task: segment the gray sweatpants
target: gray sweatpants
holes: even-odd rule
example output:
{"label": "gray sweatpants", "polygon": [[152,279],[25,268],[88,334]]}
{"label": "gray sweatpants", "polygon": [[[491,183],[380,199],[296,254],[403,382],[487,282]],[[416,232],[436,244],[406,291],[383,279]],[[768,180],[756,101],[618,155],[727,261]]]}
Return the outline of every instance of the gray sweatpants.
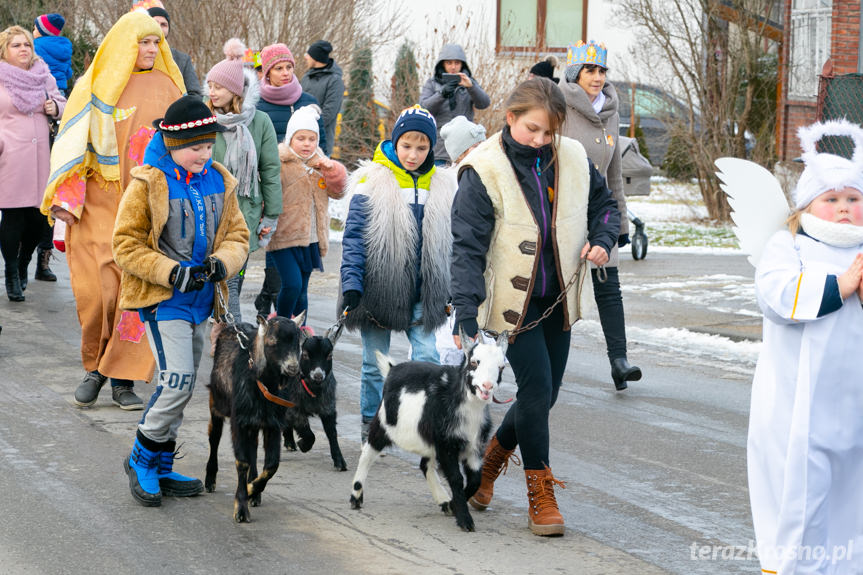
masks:
{"label": "gray sweatpants", "polygon": [[206,322],[196,325],[184,320],[174,320],[158,321],[145,321],[148,339],[158,367],[157,386],[148,403],[138,427],[139,431],[148,438],[159,443],[176,440],[178,430],[183,420],[183,410],[190,399],[195,385],[197,369],[202,355]]}

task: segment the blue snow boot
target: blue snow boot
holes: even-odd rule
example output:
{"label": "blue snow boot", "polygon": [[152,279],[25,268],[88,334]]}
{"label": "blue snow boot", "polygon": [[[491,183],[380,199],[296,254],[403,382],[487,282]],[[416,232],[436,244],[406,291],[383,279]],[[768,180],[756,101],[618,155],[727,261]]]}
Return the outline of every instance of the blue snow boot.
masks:
{"label": "blue snow boot", "polygon": [[132,495],[136,501],[145,506],[161,506],[161,494],[159,482],[159,460],[160,444],[148,439],[138,432],[130,456],[124,459],[124,468],[129,478],[129,484]]}
{"label": "blue snow boot", "polygon": [[169,441],[164,444],[164,448],[159,454],[159,461],[158,472],[159,486],[163,495],[177,497],[187,497],[196,495],[203,492],[203,483],[198,479],[185,476],[176,472],[172,471],[173,462],[177,454],[175,441]]}

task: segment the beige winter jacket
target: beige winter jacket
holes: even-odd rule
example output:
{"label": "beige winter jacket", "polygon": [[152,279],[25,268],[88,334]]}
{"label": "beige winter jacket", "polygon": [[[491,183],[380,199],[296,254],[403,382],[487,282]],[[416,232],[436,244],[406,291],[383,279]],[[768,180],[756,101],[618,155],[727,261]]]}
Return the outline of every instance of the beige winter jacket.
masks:
{"label": "beige winter jacket", "polygon": [[328,249],[329,217],[328,212],[328,198],[339,199],[344,195],[347,176],[344,165],[336,161],[332,161],[332,167],[328,170],[309,171],[305,164],[285,143],[278,145],[281,164],[282,208],[276,230],[266,250],[273,251],[299,246],[308,246],[311,234],[311,211],[314,204],[317,238],[321,257],[326,256]]}

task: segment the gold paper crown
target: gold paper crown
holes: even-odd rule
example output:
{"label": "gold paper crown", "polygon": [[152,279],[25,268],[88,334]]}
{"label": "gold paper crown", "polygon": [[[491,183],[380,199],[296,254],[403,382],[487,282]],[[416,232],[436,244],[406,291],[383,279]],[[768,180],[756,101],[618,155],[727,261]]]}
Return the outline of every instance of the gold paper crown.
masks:
{"label": "gold paper crown", "polygon": [[597,43],[592,40],[587,43],[580,40],[575,44],[570,44],[567,51],[566,65],[570,66],[582,64],[592,64],[607,68],[607,49],[604,43]]}

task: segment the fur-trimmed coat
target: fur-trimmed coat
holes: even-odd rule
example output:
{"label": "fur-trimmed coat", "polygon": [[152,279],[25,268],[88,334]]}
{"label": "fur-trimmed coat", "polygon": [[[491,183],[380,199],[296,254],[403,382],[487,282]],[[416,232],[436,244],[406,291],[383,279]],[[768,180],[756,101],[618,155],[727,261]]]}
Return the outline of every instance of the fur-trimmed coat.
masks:
{"label": "fur-trimmed coat", "polygon": [[325,256],[328,250],[329,217],[328,212],[328,198],[338,199],[344,196],[347,173],[343,164],[334,160],[330,169],[313,169],[307,167],[304,161],[284,143],[279,145],[279,155],[281,162],[281,170],[282,202],[283,210],[279,217],[277,227],[266,250],[274,251],[297,246],[308,246],[311,234],[311,210],[315,210],[316,233],[321,257]]}
{"label": "fur-trimmed coat", "polygon": [[[173,296],[174,288],[170,281],[170,275],[177,261],[167,256],[159,246],[159,240],[165,230],[169,214],[169,189],[164,172],[155,166],[145,165],[131,169],[132,180],[124,193],[119,205],[113,236],[113,253],[116,263],[123,270],[118,305],[123,309],[140,309],[168,300]],[[239,272],[247,258],[249,232],[239,208],[236,195],[236,179],[220,164],[214,162],[211,166],[224,178],[225,195],[223,209],[215,234],[211,254],[223,262],[229,278]],[[227,284],[222,280],[215,287],[227,302]],[[217,297],[215,303],[217,317],[228,310],[222,310]]]}
{"label": "fur-trimmed coat", "polygon": [[343,240],[343,256],[341,268],[342,293],[351,290],[359,291],[362,295],[359,306],[348,314],[345,326],[351,329],[380,324],[390,329],[402,331],[410,327],[413,306],[420,300],[423,307],[422,324],[427,331],[434,330],[446,321],[446,306],[449,298],[450,262],[452,243],[450,210],[457,185],[453,170],[436,168],[416,178],[394,163],[382,149],[391,142],[387,141],[379,145],[371,162],[364,163],[351,176],[348,188],[351,196]]}

